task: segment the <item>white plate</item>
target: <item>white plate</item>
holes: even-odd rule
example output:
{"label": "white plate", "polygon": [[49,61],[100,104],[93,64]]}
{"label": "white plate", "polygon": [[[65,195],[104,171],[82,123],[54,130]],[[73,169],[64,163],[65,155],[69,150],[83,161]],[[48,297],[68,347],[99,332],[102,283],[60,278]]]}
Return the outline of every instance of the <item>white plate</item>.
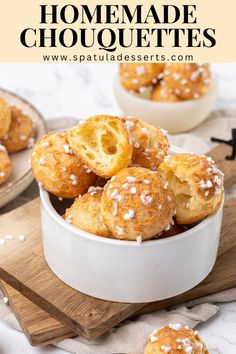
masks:
{"label": "white plate", "polygon": [[[10,177],[4,184],[0,186],[0,207],[1,207],[10,202],[24,191],[30,184],[34,178],[31,169],[30,161],[31,153],[31,149],[26,150],[9,155],[12,162],[13,171]],[[32,118],[36,131],[36,140],[42,137],[47,131],[45,122],[42,116],[35,107],[25,100],[17,95],[9,91],[0,88],[0,97],[3,97],[10,105],[14,105],[18,108],[22,110],[24,113]]]}

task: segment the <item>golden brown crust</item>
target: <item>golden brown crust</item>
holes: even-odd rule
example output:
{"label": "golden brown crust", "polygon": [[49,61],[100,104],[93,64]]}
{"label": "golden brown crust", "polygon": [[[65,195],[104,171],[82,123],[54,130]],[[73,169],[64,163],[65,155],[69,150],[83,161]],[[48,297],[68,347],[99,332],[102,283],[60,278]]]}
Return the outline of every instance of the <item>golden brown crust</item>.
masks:
{"label": "golden brown crust", "polygon": [[144,122],[134,117],[122,117],[123,122],[124,122],[129,135],[130,141],[133,147],[132,163],[148,168],[155,171],[160,164],[168,153],[170,147],[167,135],[167,132],[159,128]]}
{"label": "golden brown crust", "polygon": [[10,127],[11,119],[11,111],[9,106],[6,101],[2,98],[0,96],[0,139],[2,139],[8,131]]}
{"label": "golden brown crust", "polygon": [[89,192],[80,197],[78,197],[70,208],[66,210],[65,216],[65,220],[77,227],[87,232],[100,236],[107,237],[111,237],[111,234],[101,219],[100,208],[101,204],[102,192],[102,188],[94,187],[90,187]]}
{"label": "golden brown crust", "polygon": [[145,64],[143,63],[137,64],[131,63],[133,64],[120,64],[120,79],[122,86],[127,90],[139,92],[144,87],[151,86],[156,83],[158,79],[158,75],[159,75],[164,71],[165,64]]}
{"label": "golden brown crust", "polygon": [[0,144],[0,185],[1,185],[6,182],[9,177],[10,177],[12,170],[12,165],[7,151],[4,146]]}
{"label": "golden brown crust", "polygon": [[96,177],[73,153],[69,147],[65,133],[49,133],[43,137],[40,141],[38,141],[33,150],[32,157],[32,167],[36,180],[41,183],[46,190],[59,197],[66,198],[74,198],[81,194],[85,193],[90,186],[94,183]]}
{"label": "golden brown crust", "polygon": [[96,174],[104,178],[110,178],[120,170],[128,166],[131,160],[133,149],[129,142],[128,134],[122,121],[117,117],[105,115],[90,117],[83,125],[79,125],[74,127],[69,130],[67,135],[70,146],[74,153]]}
{"label": "golden brown crust", "polygon": [[31,141],[35,134],[33,124],[31,118],[26,115],[19,109],[13,106],[11,109],[11,123],[10,128],[3,138],[1,143],[5,146],[9,153],[14,153],[25,149],[28,147],[32,147]]}
{"label": "golden brown crust", "polygon": [[198,221],[211,214],[218,208],[222,201],[224,192],[223,183],[223,173],[217,169],[213,160],[209,157],[202,155],[190,154],[186,153],[184,154],[177,154],[167,157],[164,162],[160,165],[158,170],[164,180],[168,181],[170,187],[175,195],[176,207],[176,219],[179,224],[191,224]]}
{"label": "golden brown crust", "polygon": [[181,100],[182,99],[172,92],[168,92],[168,90],[164,87],[161,85],[156,85],[153,89],[151,93],[151,100],[159,102],[165,102],[169,103],[180,102]]}
{"label": "golden brown crust", "polygon": [[136,240],[138,236],[143,240],[147,240],[160,233],[170,224],[174,213],[174,200],[172,192],[166,186],[162,181],[157,172],[150,171],[149,169],[138,167],[131,167],[122,170],[108,182],[104,189],[102,197],[101,212],[104,222],[112,233],[114,238],[128,240]]}
{"label": "golden brown crust", "polygon": [[208,91],[211,80],[211,76],[208,64],[199,64],[191,63],[187,64],[179,63],[166,64],[164,72],[164,77],[162,81],[162,87],[166,90],[168,94],[173,93],[179,97],[184,100],[196,99],[202,96]]}
{"label": "golden brown crust", "polygon": [[184,354],[188,353],[193,354],[207,354],[209,353],[206,346],[199,336],[197,331],[194,331],[187,326],[184,327],[179,324],[172,324],[153,331],[149,338],[147,345],[144,351],[144,354],[166,354],[164,353],[173,354]]}

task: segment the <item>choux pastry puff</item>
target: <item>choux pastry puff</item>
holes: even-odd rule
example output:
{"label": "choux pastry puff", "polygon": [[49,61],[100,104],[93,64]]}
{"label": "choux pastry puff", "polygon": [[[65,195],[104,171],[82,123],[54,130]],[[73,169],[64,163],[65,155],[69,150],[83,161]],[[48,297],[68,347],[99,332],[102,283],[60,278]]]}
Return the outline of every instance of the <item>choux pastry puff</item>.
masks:
{"label": "choux pastry puff", "polygon": [[80,194],[84,194],[94,182],[96,177],[89,168],[82,163],[73,153],[68,144],[65,133],[49,133],[42,138],[41,140],[37,142],[33,149],[31,161],[32,161],[32,167],[36,180],[49,192],[59,197],[71,199],[76,197]]}
{"label": "choux pastry puff", "polygon": [[6,147],[9,153],[14,153],[25,149],[31,146],[34,141],[31,139],[34,137],[35,133],[32,120],[19,109],[13,106],[11,109],[11,122],[10,127],[8,131],[5,135],[2,140],[2,144]]}
{"label": "choux pastry puff", "polygon": [[139,242],[143,240],[147,240],[161,233],[164,229],[169,227],[174,213],[174,199],[173,194],[169,188],[163,183],[158,173],[141,167],[130,167],[122,170],[111,179],[104,188],[101,205],[101,214],[104,222],[112,233],[113,237],[117,239],[132,240],[136,240]]}
{"label": "choux pastry puff", "polygon": [[97,175],[104,178],[109,178],[111,177],[120,170],[128,166],[131,160],[133,149],[130,143],[128,134],[122,121],[117,117],[105,115],[98,116],[95,116],[88,119],[82,125],[78,125],[72,128],[68,131],[67,136],[70,146],[74,153],[76,155]]}
{"label": "choux pastry puff", "polygon": [[168,181],[168,186],[174,192],[176,207],[176,219],[179,224],[191,224],[199,221],[211,214],[218,208],[222,201],[224,193],[223,182],[223,174],[216,166],[213,160],[209,157],[202,155],[187,153],[177,154],[167,157],[163,163],[159,167],[158,171],[165,181]]}
{"label": "choux pastry puff", "polygon": [[111,234],[101,219],[100,209],[101,205],[102,191],[102,187],[97,187],[91,186],[88,191],[88,192],[77,198],[70,208],[67,209],[65,215],[65,220],[71,224],[85,231],[98,236],[109,237],[111,236]]}
{"label": "choux pastry puff", "polygon": [[208,64],[201,64],[191,63],[187,64],[179,63],[171,63],[165,65],[164,76],[162,82],[162,87],[166,90],[168,94],[172,93],[179,97],[180,99],[185,100],[197,99],[203,95],[208,91],[211,80],[211,76]]}
{"label": "choux pastry puff", "polygon": [[149,340],[145,349],[144,354],[199,354],[209,354],[206,346],[199,336],[198,331],[194,331],[187,326],[182,326],[179,324],[169,324],[169,325],[153,331],[149,338]]}
{"label": "choux pastry puff", "polygon": [[8,153],[6,149],[3,145],[0,144],[0,185],[1,185],[6,182],[9,177],[11,174],[12,170],[12,166]]}
{"label": "choux pastry puff", "polygon": [[133,117],[122,117],[123,122],[124,122],[129,135],[130,142],[133,147],[132,162],[135,165],[139,165],[150,169],[155,171],[168,153],[170,145],[167,136],[167,132],[160,128],[149,124],[142,121],[137,118]]}
{"label": "choux pastry puff", "polygon": [[161,86],[163,85],[158,85],[153,88],[153,89],[150,96],[151,100],[158,102],[169,103],[181,102],[181,98],[171,91],[167,90],[166,87]]}
{"label": "choux pastry puff", "polygon": [[2,98],[0,96],[0,140],[3,138],[8,131],[10,127],[11,121],[11,111],[9,106],[6,101]]}
{"label": "choux pastry puff", "polygon": [[143,63],[137,64],[132,63],[128,64],[120,64],[120,80],[122,85],[126,90],[140,92],[147,87],[157,83],[158,79],[158,75],[159,75],[164,71],[165,64],[156,63],[150,64],[152,63]]}

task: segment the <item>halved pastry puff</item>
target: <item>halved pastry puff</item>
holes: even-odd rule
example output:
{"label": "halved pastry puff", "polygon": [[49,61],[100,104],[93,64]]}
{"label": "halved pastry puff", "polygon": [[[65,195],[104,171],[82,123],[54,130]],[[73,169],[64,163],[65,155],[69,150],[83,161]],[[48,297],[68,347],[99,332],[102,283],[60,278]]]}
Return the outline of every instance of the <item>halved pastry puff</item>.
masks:
{"label": "halved pastry puff", "polygon": [[131,161],[133,149],[130,143],[128,134],[122,121],[117,117],[105,115],[90,117],[84,124],[76,126],[70,129],[67,135],[70,147],[77,156],[95,173],[99,176],[106,178],[110,178],[119,171],[127,166]]}
{"label": "halved pastry puff", "polygon": [[223,180],[223,174],[216,166],[214,162],[210,157],[188,153],[182,153],[168,156],[163,163],[159,166],[158,171],[165,181],[167,181],[169,188],[174,192],[176,204],[176,219],[178,223],[188,225],[199,221],[214,212],[218,208],[222,201],[224,193]]}

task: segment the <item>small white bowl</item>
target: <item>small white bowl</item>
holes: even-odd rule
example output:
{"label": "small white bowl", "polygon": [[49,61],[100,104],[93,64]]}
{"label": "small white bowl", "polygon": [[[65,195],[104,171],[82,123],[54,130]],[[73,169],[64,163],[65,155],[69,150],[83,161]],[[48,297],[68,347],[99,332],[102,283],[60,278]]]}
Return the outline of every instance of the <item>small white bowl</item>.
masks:
{"label": "small white bowl", "polygon": [[204,121],[212,110],[216,101],[218,90],[216,80],[213,78],[208,92],[203,96],[197,99],[179,102],[169,103],[156,102],[148,99],[148,93],[144,94],[145,95],[139,94],[131,93],[123,88],[118,77],[116,75],[114,83],[114,92],[117,102],[125,116],[136,116],[148,123],[159,126],[173,134],[187,131],[192,129]]}
{"label": "small white bowl", "polygon": [[[66,222],[56,211],[47,192],[41,187],[40,191],[41,203],[41,219],[44,254],[50,268],[64,283],[81,292],[94,297],[111,301],[135,303],[151,302],[172,297],[182,293],[192,288],[201,282],[209,273],[215,264],[219,241],[222,216],[223,203],[215,214],[210,216],[191,229],[179,235],[164,239],[147,241],[140,244],[130,241],[122,241],[96,236],[81,230]],[[179,149],[172,148],[172,152],[179,152]]]}

